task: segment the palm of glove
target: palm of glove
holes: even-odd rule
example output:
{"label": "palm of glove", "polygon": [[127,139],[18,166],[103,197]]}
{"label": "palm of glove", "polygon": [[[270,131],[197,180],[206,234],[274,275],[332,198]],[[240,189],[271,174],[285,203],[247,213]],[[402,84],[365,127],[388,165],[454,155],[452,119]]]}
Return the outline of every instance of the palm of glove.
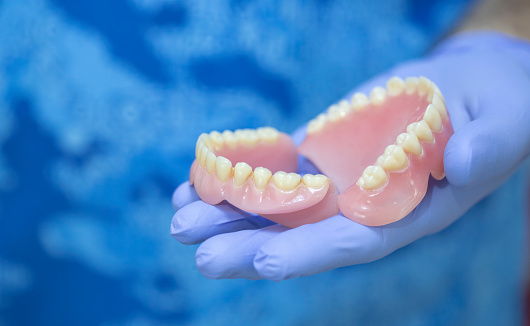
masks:
{"label": "palm of glove", "polygon": [[[173,202],[176,212],[170,229],[175,239],[188,245],[203,242],[197,251],[196,258],[198,269],[208,278],[236,278],[280,280],[314,274],[339,267],[369,262],[379,259],[425,235],[440,231],[455,221],[474,205],[504,182],[520,165],[530,152],[530,46],[498,35],[463,35],[442,46],[428,58],[403,65],[386,74],[376,77],[355,90],[365,92],[377,85],[383,85],[387,79],[394,75],[402,77],[423,75],[434,81],[444,94],[455,133],[447,145],[444,156],[444,165],[447,178],[440,181],[431,180],[427,194],[418,207],[402,220],[385,226],[369,227],[355,223],[339,214],[321,222],[290,229],[273,223],[259,216],[242,211],[228,204],[212,206],[201,201],[187,182],[174,191]],[[317,173],[312,164],[301,158],[300,169],[302,173]],[[303,127],[293,137],[298,143],[305,137]]]}

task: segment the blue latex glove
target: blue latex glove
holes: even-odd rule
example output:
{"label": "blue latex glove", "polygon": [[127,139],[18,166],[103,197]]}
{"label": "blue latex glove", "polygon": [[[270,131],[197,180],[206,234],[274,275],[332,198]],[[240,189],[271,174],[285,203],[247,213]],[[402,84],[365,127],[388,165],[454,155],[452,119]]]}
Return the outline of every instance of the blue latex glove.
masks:
{"label": "blue latex glove", "polygon": [[[236,278],[280,280],[315,274],[339,267],[370,262],[381,258],[421,237],[442,230],[459,218],[470,208],[504,182],[530,154],[530,44],[497,33],[471,33],[456,36],[442,44],[430,55],[421,60],[405,64],[366,83],[357,90],[367,93],[376,85],[384,85],[390,77],[396,75],[402,77],[423,75],[434,81],[443,92],[455,132],[449,141],[444,154],[444,165],[447,178],[441,181],[431,180],[427,194],[418,207],[402,220],[385,226],[369,227],[355,223],[340,214],[320,222],[291,229],[273,223],[261,217],[240,210],[228,204],[212,206],[201,201],[187,182],[174,192],[173,203],[177,212],[172,220],[171,231],[174,238],[185,244],[204,243],[197,249],[196,260],[199,271],[209,278]],[[315,174],[310,163],[302,161],[301,168]],[[304,138],[303,129],[294,136],[299,141]]]}

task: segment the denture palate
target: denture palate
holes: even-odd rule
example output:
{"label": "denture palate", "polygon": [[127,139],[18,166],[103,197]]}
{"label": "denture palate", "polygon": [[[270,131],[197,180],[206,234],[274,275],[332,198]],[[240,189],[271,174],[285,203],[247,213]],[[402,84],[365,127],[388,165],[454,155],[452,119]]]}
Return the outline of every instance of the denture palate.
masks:
{"label": "denture palate", "polygon": [[[196,158],[190,173],[190,181],[195,187],[202,200],[211,204],[217,204],[224,200],[243,210],[259,214],[279,223],[294,227],[302,224],[316,222],[339,212],[336,204],[338,192],[326,176],[307,174],[303,176],[297,173],[298,155],[296,147],[288,135],[270,127],[263,127],[256,130],[246,129],[220,132],[214,131],[200,136],[196,145]],[[309,207],[317,214],[306,214]]]}
{"label": "denture palate", "polygon": [[[403,80],[397,76],[387,81],[386,88],[374,87],[368,96],[362,93],[356,93],[348,100],[343,100],[329,107],[326,113],[320,114],[308,124],[306,138],[297,150],[288,135],[270,127],[220,132],[215,131],[200,136],[196,148],[196,159],[192,166],[190,178],[202,200],[212,205],[225,200],[243,210],[259,214],[288,227],[317,222],[341,211],[344,216],[356,222],[370,226],[383,225],[397,221],[411,212],[425,196],[430,174],[436,179],[444,178],[443,155],[446,144],[453,132],[443,96],[437,86],[425,77],[410,77]],[[319,168],[322,174],[302,176],[296,173],[298,152],[305,156]]]}
{"label": "denture palate", "polygon": [[340,192],[338,204],[343,215],[359,223],[371,226],[385,225],[396,221],[408,215],[425,196],[430,174],[436,179],[441,179],[445,176],[443,168],[443,153],[448,140],[453,132],[443,97],[437,86],[425,77],[403,79],[394,76],[387,82],[386,89],[376,86],[368,96],[361,93],[355,93],[348,102],[344,100],[330,107],[327,112],[318,116],[309,123],[307,128],[308,136],[299,148],[300,152],[308,158],[326,175],[336,184]]}

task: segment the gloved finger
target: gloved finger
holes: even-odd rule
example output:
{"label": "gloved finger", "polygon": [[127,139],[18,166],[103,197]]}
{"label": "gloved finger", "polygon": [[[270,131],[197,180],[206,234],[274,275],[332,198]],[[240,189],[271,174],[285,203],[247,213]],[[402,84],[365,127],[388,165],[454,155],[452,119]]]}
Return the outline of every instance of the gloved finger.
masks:
{"label": "gloved finger", "polygon": [[497,119],[480,118],[469,123],[451,137],[447,145],[444,156],[444,166],[447,177],[451,184],[460,187],[487,183],[491,180],[514,171],[529,154],[530,146],[530,110],[519,117],[520,121],[514,122]]}
{"label": "gloved finger", "polygon": [[199,196],[192,185],[191,186],[188,180],[177,187],[172,196],[172,203],[173,207],[176,211],[189,204],[196,201],[200,200]]}
{"label": "gloved finger", "polygon": [[196,244],[216,235],[225,233],[234,232],[242,230],[257,229],[274,224],[274,222],[257,215],[243,211],[227,203],[223,203],[216,205],[210,205],[200,201],[197,201],[185,206],[176,212],[172,220],[171,227],[171,235],[178,241],[184,244]]}
{"label": "gloved finger", "polygon": [[199,271],[206,277],[216,279],[222,279],[244,278],[254,280],[263,278],[256,271],[253,264],[255,255],[262,244],[288,229],[280,225],[274,225],[257,230],[246,230],[233,233],[219,235],[206,240],[199,248],[196,253],[196,263]]}
{"label": "gloved finger", "polygon": [[364,263],[375,260],[376,254],[383,242],[381,227],[368,227],[354,222],[341,215],[337,215],[317,223],[304,225],[294,229],[289,229],[273,238],[261,246],[254,260],[254,267],[263,278],[278,281],[295,277],[311,275],[355,263]]}

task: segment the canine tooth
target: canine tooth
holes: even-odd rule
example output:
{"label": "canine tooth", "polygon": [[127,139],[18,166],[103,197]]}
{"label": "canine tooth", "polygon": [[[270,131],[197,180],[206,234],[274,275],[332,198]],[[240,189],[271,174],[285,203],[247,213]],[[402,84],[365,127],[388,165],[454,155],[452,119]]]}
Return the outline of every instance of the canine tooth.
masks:
{"label": "canine tooth", "polygon": [[405,86],[406,92],[408,95],[412,94],[416,91],[418,84],[418,78],[414,77],[407,77],[405,80]]}
{"label": "canine tooth", "polygon": [[218,150],[222,148],[224,142],[223,137],[221,133],[217,131],[212,131],[211,133],[210,131],[209,137],[215,149]]}
{"label": "canine tooth", "polygon": [[420,76],[418,79],[418,94],[419,96],[423,96],[428,93],[432,83],[430,80],[423,76]]}
{"label": "canine tooth", "polygon": [[307,128],[307,132],[310,134],[315,133],[321,129],[323,128],[327,119],[325,114],[320,114],[314,119],[310,121]]}
{"label": "canine tooth", "polygon": [[351,99],[351,106],[354,111],[357,112],[361,111],[366,108],[366,107],[369,103],[368,97],[363,93],[357,92],[358,93],[354,93]]}
{"label": "canine tooth", "polygon": [[375,105],[378,105],[383,103],[386,97],[386,93],[385,89],[379,86],[375,86],[370,93],[370,102]]}
{"label": "canine tooth", "polygon": [[396,171],[403,170],[408,164],[408,159],[404,151],[400,146],[394,145],[389,145],[385,150],[383,157],[383,161],[381,165],[385,170],[390,171]]}
{"label": "canine tooth", "polygon": [[402,147],[406,152],[411,153],[416,155],[420,155],[422,154],[422,150],[421,145],[416,135],[412,133],[402,133],[397,137],[396,144]]}
{"label": "canine tooth", "polygon": [[401,94],[404,90],[405,89],[405,85],[404,81],[400,78],[396,76],[394,76],[388,80],[386,85],[387,93],[390,96],[397,96]]}
{"label": "canine tooth", "polygon": [[437,96],[439,95],[435,93],[434,98],[433,96],[432,104],[438,111],[440,115],[443,119],[448,119],[447,109],[446,108],[445,104],[440,96]]}
{"label": "canine tooth", "polygon": [[206,146],[202,145],[199,157],[199,162],[202,167],[205,167],[206,165],[206,160],[208,152],[209,152]]}
{"label": "canine tooth", "polygon": [[416,135],[418,139],[423,141],[432,142],[434,138],[431,130],[428,124],[423,120],[422,120],[418,122],[414,122],[408,125],[406,130],[408,133],[412,133]]}
{"label": "canine tooth", "polygon": [[274,182],[277,187],[282,190],[289,191],[293,190],[294,189],[299,185],[301,181],[301,177],[299,174],[295,173],[287,173],[283,171],[279,171],[274,174],[273,179]]}
{"label": "canine tooth", "polygon": [[442,101],[445,105],[445,100],[440,90],[436,84],[432,83],[432,86],[434,90],[434,94],[438,96]]}
{"label": "canine tooth", "polygon": [[348,102],[344,100],[341,100],[337,105],[333,105],[329,107],[327,112],[328,112],[327,116],[328,120],[332,121],[337,121],[346,116],[350,111],[351,110]]}
{"label": "canine tooth", "polygon": [[384,169],[380,166],[369,166],[364,170],[362,175],[357,182],[357,184],[367,190],[371,190],[379,188],[384,185],[388,178]]}
{"label": "canine tooth", "polygon": [[302,181],[306,186],[311,187],[318,188],[323,187],[328,179],[325,175],[319,174],[314,175],[308,174],[306,174],[302,179]]}
{"label": "canine tooth", "polygon": [[215,169],[216,157],[212,152],[208,151],[207,155],[206,156],[206,168],[208,173],[211,174],[214,170]]}
{"label": "canine tooth", "polygon": [[244,162],[239,162],[235,165],[234,170],[234,185],[237,186],[241,186],[248,179],[252,172],[252,170],[251,166]]}
{"label": "canine tooth", "polygon": [[256,144],[259,140],[258,136],[255,130],[249,129],[239,129],[241,130],[236,130],[234,133],[235,135],[241,143],[251,146]]}
{"label": "canine tooth", "polygon": [[226,144],[231,148],[233,149],[237,147],[238,142],[237,138],[233,132],[229,130],[225,130],[222,134],[225,145]]}
{"label": "canine tooth", "polygon": [[221,181],[227,181],[231,175],[232,169],[232,165],[231,161],[226,158],[222,156],[218,156],[216,160],[216,165],[215,163],[217,178]]}
{"label": "canine tooth", "polygon": [[254,184],[257,189],[261,189],[265,188],[272,176],[272,172],[268,169],[263,167],[256,167],[254,171]]}
{"label": "canine tooth", "polygon": [[441,131],[442,127],[442,123],[440,114],[436,108],[431,104],[429,104],[426,109],[423,118],[427,123],[431,129],[437,132]]}
{"label": "canine tooth", "polygon": [[257,129],[257,133],[258,137],[266,142],[271,143],[272,143],[276,142],[279,137],[279,133],[275,128],[269,127],[262,127]]}

